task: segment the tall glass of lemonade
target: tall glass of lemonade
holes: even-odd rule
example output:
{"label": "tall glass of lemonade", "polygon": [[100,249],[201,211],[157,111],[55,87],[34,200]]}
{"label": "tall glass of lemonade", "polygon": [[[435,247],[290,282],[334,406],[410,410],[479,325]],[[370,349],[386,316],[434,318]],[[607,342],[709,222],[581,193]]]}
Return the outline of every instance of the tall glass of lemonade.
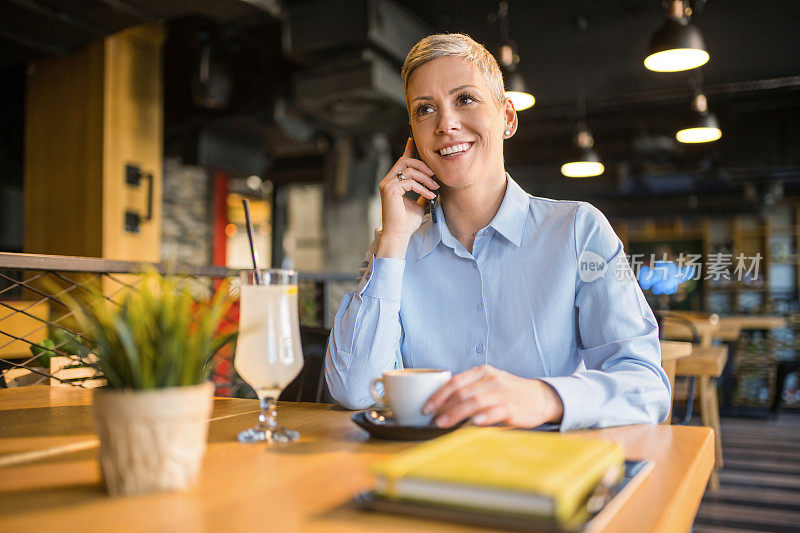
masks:
{"label": "tall glass of lemonade", "polygon": [[304,366],[299,330],[297,274],[294,270],[266,269],[257,271],[249,270],[240,272],[241,289],[240,296],[240,324],[234,364],[238,373],[255,391],[259,398],[261,411],[258,422],[255,426],[240,433],[238,437],[241,442],[290,442],[300,437],[297,432],[279,425],[277,421],[277,399],[282,389],[292,381]]}

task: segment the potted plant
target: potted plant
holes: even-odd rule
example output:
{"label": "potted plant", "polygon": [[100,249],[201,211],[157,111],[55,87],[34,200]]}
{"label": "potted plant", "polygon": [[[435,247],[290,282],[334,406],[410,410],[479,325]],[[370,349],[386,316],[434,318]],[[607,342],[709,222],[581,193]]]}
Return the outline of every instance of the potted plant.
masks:
{"label": "potted plant", "polygon": [[206,445],[208,423],[212,408],[214,386],[208,379],[214,354],[235,338],[235,333],[221,335],[218,328],[230,305],[227,282],[218,288],[210,302],[198,302],[182,282],[153,273],[145,275],[138,287],[116,302],[101,297],[91,304],[68,301],[82,326],[94,357],[86,361],[104,375],[109,385],[94,391],[93,413],[100,444],[100,464],[105,485],[110,495],[126,495],[186,489],[196,482]]}

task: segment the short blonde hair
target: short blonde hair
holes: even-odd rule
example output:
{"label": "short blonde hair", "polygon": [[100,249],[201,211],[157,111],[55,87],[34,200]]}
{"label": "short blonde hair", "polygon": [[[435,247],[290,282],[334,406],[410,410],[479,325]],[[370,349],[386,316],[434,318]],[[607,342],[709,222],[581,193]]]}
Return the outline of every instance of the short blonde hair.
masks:
{"label": "short blonde hair", "polygon": [[437,58],[447,56],[458,57],[476,65],[483,75],[498,105],[502,106],[506,100],[502,73],[497,62],[490,52],[482,45],[465,34],[454,33],[452,34],[436,34],[425,37],[413,46],[405,60],[401,72],[406,100],[408,109],[408,89],[410,78],[414,71],[426,63]]}

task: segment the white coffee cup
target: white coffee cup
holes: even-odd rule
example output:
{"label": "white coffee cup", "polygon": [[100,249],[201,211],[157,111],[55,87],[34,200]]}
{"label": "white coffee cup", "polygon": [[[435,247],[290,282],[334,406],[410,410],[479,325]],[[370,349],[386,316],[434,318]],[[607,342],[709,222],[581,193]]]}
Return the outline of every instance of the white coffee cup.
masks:
{"label": "white coffee cup", "polygon": [[[395,420],[402,426],[425,426],[430,424],[434,414],[424,415],[422,409],[426,402],[437,389],[451,378],[451,372],[434,369],[398,369],[383,373],[382,377],[373,379],[370,384],[370,394],[376,402],[388,406],[393,412]],[[376,387],[377,383],[382,383],[384,390],[383,396],[379,395]]]}

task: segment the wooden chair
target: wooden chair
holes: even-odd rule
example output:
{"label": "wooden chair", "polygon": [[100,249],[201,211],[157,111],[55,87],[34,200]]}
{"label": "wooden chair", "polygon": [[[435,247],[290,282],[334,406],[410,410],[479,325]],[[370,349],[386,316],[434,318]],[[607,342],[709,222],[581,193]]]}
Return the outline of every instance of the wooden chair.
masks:
{"label": "wooden chair", "polygon": [[717,314],[691,311],[659,311],[662,339],[691,341],[702,346],[711,346],[713,341],[720,329],[720,319]]}
{"label": "wooden chair", "polygon": [[689,377],[688,389],[678,386],[673,395],[674,400],[687,399],[687,413],[691,415],[691,406],[695,400],[692,388],[696,389],[702,425],[712,428],[715,434],[715,465],[709,481],[709,489],[714,490],[719,486],[718,473],[723,465],[718,398],[717,393],[716,380],[721,376],[728,357],[728,347],[724,345],[715,345],[706,347],[695,346],[691,355],[677,361],[676,368],[676,377]]}
{"label": "wooden chair", "polygon": [[692,343],[679,341],[668,341],[660,340],[661,350],[661,365],[667,375],[670,385],[671,396],[670,401],[670,410],[668,415],[662,425],[670,425],[672,414],[672,394],[674,394],[676,377],[677,361],[692,354]]}
{"label": "wooden chair", "polygon": [[102,387],[107,384],[106,380],[98,376],[98,372],[93,368],[80,361],[76,357],[52,356],[49,362],[49,367],[42,368],[36,367],[32,370],[28,368],[14,368],[7,370],[3,373],[5,381],[4,387],[16,387],[32,385],[71,386],[80,386],[86,388]]}
{"label": "wooden chair", "polygon": [[328,338],[330,330],[326,328],[305,326],[301,326],[300,330],[304,361],[304,367],[298,375],[282,392],[279,399],[285,401],[328,403],[336,403],[328,390],[324,375],[324,361]]}
{"label": "wooden chair", "polygon": [[[80,386],[87,388],[93,388],[106,386],[107,382],[104,378],[98,376],[98,371],[79,360],[75,357],[55,356],[50,358],[50,371],[51,377],[48,383],[52,386],[70,386],[80,384]],[[92,363],[96,361],[95,355],[91,354],[88,356]]]}

